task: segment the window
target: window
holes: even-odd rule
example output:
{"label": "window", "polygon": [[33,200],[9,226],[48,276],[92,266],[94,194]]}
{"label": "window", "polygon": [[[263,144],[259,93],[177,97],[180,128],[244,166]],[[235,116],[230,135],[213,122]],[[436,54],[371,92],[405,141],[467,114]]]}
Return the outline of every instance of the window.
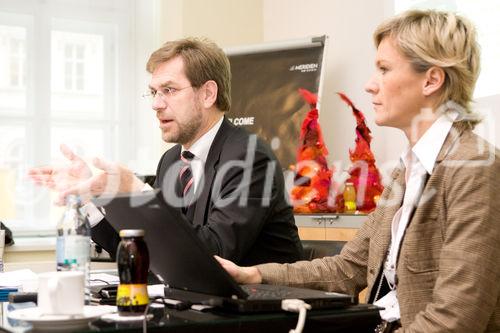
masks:
{"label": "window", "polygon": [[0,25],[0,41],[3,51],[0,60],[0,66],[2,70],[6,74],[2,79],[1,85],[3,88],[10,87],[15,88],[17,87],[22,88],[25,83],[25,78],[24,74],[25,66],[25,51],[26,29],[22,27],[16,26]]}
{"label": "window", "polygon": [[85,47],[84,45],[75,44],[67,41],[64,45],[64,60],[65,68],[64,75],[65,89],[71,91],[71,90],[84,91],[84,69],[85,61],[84,57]]}
{"label": "window", "polygon": [[466,17],[474,23],[477,29],[478,37],[478,41],[481,47],[481,72],[475,90],[475,98],[478,98],[500,94],[500,86],[497,81],[500,76],[500,45],[498,38],[500,31],[500,21],[498,18],[500,11],[500,1],[482,0],[394,0],[394,6],[396,13],[412,8],[446,10],[456,12]]}
{"label": "window", "polygon": [[25,78],[26,58],[26,52],[25,48],[26,42],[26,35],[27,27],[16,25],[9,25],[1,24],[6,15],[0,15],[0,74],[0,102],[0,112],[13,112],[11,113],[22,112],[26,107],[25,100],[26,76]]}
{"label": "window", "polygon": [[[21,1],[7,0],[0,3],[0,218],[17,234],[52,234],[62,210],[53,206],[54,197],[49,191],[37,187],[26,177],[29,167],[62,161],[58,146],[62,143],[69,145],[85,158],[100,156],[113,160],[129,161],[134,159],[136,148],[134,136],[134,107],[141,94],[136,91],[134,55],[137,51],[134,44],[136,39],[134,27],[137,6],[150,6],[152,1],[116,0],[44,0],[31,0]],[[141,59],[137,66],[143,70],[145,61]]]}
{"label": "window", "polygon": [[10,86],[15,87],[24,87],[25,83],[24,69],[25,65],[25,48],[24,50],[25,42],[25,38],[21,37],[13,37],[9,38],[9,47],[10,58],[9,69],[10,74],[9,76]]}

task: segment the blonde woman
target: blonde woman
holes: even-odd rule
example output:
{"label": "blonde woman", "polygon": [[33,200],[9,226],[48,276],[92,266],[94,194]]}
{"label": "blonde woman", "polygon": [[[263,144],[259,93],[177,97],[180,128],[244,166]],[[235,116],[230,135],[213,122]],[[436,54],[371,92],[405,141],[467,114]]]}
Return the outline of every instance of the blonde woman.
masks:
{"label": "blonde woman", "polygon": [[371,94],[377,125],[399,128],[408,138],[408,149],[402,153],[400,166],[394,170],[377,208],[369,217],[354,239],[346,244],[340,255],[290,264],[267,264],[250,267],[240,267],[227,260],[217,259],[239,283],[264,283],[283,284],[356,294],[367,286],[367,301],[384,307],[377,332],[500,332],[500,207],[500,164],[497,158],[498,152],[471,131],[479,119],[472,112],[470,106],[479,68],[479,52],[474,28],[467,20],[451,13],[431,11],[408,11],[381,24],[373,34],[377,51],[375,62],[376,72],[366,85],[366,91]]}

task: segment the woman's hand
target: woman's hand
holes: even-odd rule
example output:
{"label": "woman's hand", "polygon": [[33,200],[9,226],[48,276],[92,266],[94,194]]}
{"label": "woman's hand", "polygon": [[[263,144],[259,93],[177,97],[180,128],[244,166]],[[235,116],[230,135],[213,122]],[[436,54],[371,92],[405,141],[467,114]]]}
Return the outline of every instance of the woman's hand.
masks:
{"label": "woman's hand", "polygon": [[216,255],[215,254],[215,258],[228,273],[240,284],[255,284],[262,283],[262,278],[259,270],[255,266],[245,267],[241,267],[233,263],[232,261],[224,259]]}

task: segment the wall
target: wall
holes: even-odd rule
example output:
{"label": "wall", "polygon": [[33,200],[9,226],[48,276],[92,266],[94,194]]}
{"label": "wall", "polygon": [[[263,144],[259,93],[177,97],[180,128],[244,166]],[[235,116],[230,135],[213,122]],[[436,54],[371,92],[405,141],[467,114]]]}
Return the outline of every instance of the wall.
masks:
{"label": "wall", "polygon": [[348,148],[354,148],[355,122],[351,112],[335,93],[340,91],[346,93],[358,108],[363,111],[374,138],[372,146],[379,165],[384,161],[390,161],[398,157],[404,142],[402,135],[394,129],[379,128],[374,124],[370,95],[364,91],[364,86],[374,69],[375,48],[372,39],[373,30],[392,10],[389,1],[341,0],[314,0],[306,2],[297,0],[264,0],[263,12],[264,18],[264,41],[282,40],[317,35],[329,35],[326,58],[326,68],[320,108],[320,121],[330,153],[329,162],[343,161],[342,169],[347,167],[348,155]]}
{"label": "wall", "polygon": [[[364,90],[364,84],[373,70],[373,60],[375,52],[371,36],[375,26],[392,13],[391,0],[374,1],[354,0],[350,1],[334,0],[312,0],[307,2],[295,0],[261,0],[257,1],[239,0],[214,0],[210,1],[194,0],[165,0],[160,2],[159,36],[161,40],[175,39],[184,36],[207,36],[223,47],[247,45],[256,43],[278,41],[325,34],[329,36],[324,87],[321,103],[321,122],[330,153],[329,159],[331,163],[338,160],[343,161],[343,168],[347,167],[348,155],[348,148],[354,146],[354,119],[349,109],[340,101],[335,92],[344,91],[366,115],[374,136],[373,149],[379,161],[390,161],[398,157],[404,145],[401,134],[393,129],[377,129],[373,122],[370,97]],[[386,143],[397,141],[399,145],[386,145]]]}
{"label": "wall", "polygon": [[164,0],[159,3],[161,13],[159,35],[161,42],[182,37],[192,36],[201,37],[208,37],[223,47],[261,42],[262,38],[262,0],[212,0],[208,1],[202,0]]}
{"label": "wall", "polygon": [[[208,1],[202,0],[158,0],[158,33],[156,37],[157,48],[166,41],[190,36],[197,37],[205,37],[211,39],[223,48],[236,45],[252,44],[262,42],[263,29],[262,16],[262,0],[212,0]],[[161,140],[159,128],[151,128],[157,139]],[[159,149],[161,153],[172,145],[163,143]],[[156,124],[156,120],[149,116],[145,120]]]}
{"label": "wall", "polygon": [[[159,27],[158,42],[185,36],[207,36],[223,47],[248,45],[254,43],[279,41],[326,34],[330,37],[327,49],[326,65],[320,114],[320,120],[327,145],[330,151],[329,162],[341,161],[343,170],[348,166],[348,149],[354,147],[355,132],[354,134],[355,121],[350,111],[335,93],[341,91],[347,94],[359,109],[364,112],[373,135],[372,147],[381,172],[388,173],[406,145],[406,139],[400,131],[392,128],[383,128],[375,126],[370,95],[364,91],[364,85],[374,71],[375,48],[372,39],[372,33],[376,26],[394,13],[393,0],[378,0],[374,1],[358,0],[312,0],[308,1],[290,0],[159,0]],[[488,122],[476,131],[492,143],[500,144],[500,136],[495,136],[496,129],[500,127],[500,120],[496,121],[491,116]],[[477,99],[476,107],[493,115],[499,110],[498,96]],[[155,138],[159,138],[159,132],[155,132]],[[161,151],[167,147],[162,144]]]}
{"label": "wall", "polygon": [[[157,120],[149,102],[140,97],[147,89],[150,77],[145,68],[150,55],[159,45],[160,34],[159,30],[161,17],[158,13],[162,10],[162,0],[142,0],[140,1],[135,1],[135,16],[134,27],[136,34],[134,42],[135,46],[134,54],[135,72],[134,84],[135,106],[136,113],[133,120],[135,133],[130,133],[137,141],[138,150],[134,152],[135,160],[129,161],[122,161],[136,172],[140,174],[154,174],[156,170],[156,165],[159,159],[159,153],[162,145],[161,136]],[[151,38],[143,38],[148,35]]]}
{"label": "wall", "polygon": [[[344,91],[364,113],[373,135],[372,147],[382,172],[390,170],[404,148],[407,141],[399,130],[377,127],[374,123],[370,95],[364,92],[364,85],[374,69],[373,61],[375,53],[372,37],[372,32],[379,23],[394,13],[393,0],[379,0],[375,1],[355,0],[348,1],[338,0],[312,0],[307,2],[296,0],[264,0],[263,5],[264,26],[263,31],[265,41],[280,40],[326,34],[330,37],[327,51],[325,79],[320,114],[320,120],[330,153],[330,163],[337,160],[348,161],[348,147],[354,147],[354,120],[350,112],[334,93],[338,91]],[[496,146],[500,146],[500,136],[495,134],[500,127],[500,117],[496,116],[500,110],[500,95],[477,98],[474,108],[484,115],[484,121],[474,131]]]}

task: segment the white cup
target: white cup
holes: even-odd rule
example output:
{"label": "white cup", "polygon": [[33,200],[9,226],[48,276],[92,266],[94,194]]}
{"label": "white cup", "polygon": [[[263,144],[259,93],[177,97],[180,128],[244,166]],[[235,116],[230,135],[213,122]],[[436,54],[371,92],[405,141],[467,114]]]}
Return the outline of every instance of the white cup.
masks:
{"label": "white cup", "polygon": [[83,272],[77,271],[64,271],[60,272],[51,272],[39,274],[38,285],[38,307],[41,314],[60,315],[73,315],[82,314],[84,309],[84,285],[85,281]]}

